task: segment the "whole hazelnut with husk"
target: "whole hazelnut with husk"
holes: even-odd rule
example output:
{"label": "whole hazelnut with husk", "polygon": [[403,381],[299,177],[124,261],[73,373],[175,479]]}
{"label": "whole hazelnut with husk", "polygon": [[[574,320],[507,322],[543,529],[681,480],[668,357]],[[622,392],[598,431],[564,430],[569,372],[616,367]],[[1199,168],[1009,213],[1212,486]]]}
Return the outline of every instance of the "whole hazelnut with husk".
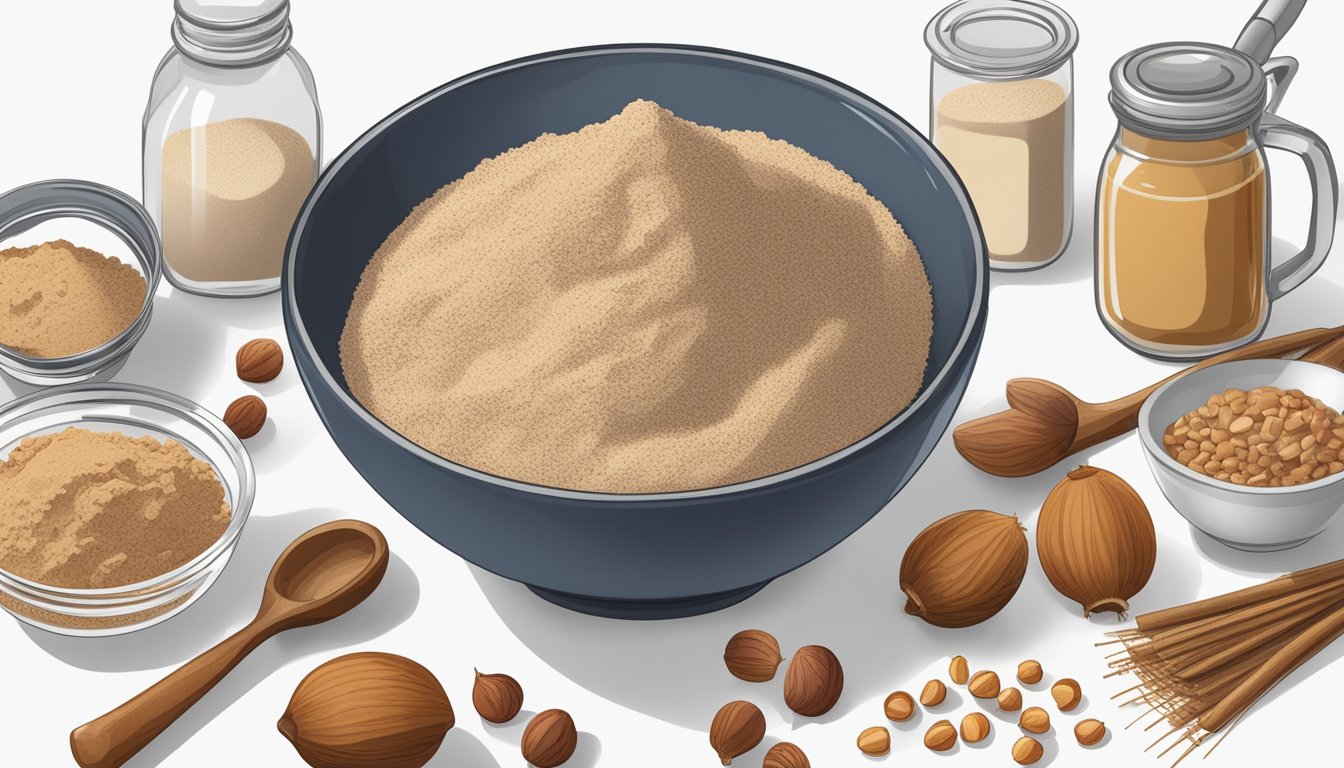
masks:
{"label": "whole hazelnut with husk", "polygon": [[513,719],[521,710],[523,703],[523,692],[519,683],[511,676],[504,674],[482,674],[477,669],[472,695],[474,707],[483,719],[495,723],[505,723]]}
{"label": "whole hazelnut with husk", "polygon": [[857,745],[860,751],[869,756],[879,756],[887,754],[890,750],[890,732],[884,727],[877,726],[868,728],[861,732],[857,739]]}
{"label": "whole hazelnut with husk", "polygon": [[431,760],[456,719],[443,687],[429,670],[408,658],[382,653],[354,653],[331,660],[317,667],[300,682],[276,727],[292,744],[305,762],[318,768],[421,768]]}
{"label": "whole hazelnut with husk", "polygon": [[763,760],[762,768],[811,768],[811,764],[804,752],[794,744],[787,742],[780,742],[772,747],[766,754]]}
{"label": "whole hazelnut with husk", "polygon": [[945,700],[947,691],[945,684],[934,678],[926,683],[921,692],[920,699],[920,703],[927,707],[934,707],[939,705]]}
{"label": "whole hazelnut with husk", "polygon": [[1027,660],[1022,662],[1018,665],[1017,676],[1018,680],[1024,684],[1031,685],[1040,682],[1043,676],[1043,670],[1039,662],[1035,660]]}
{"label": "whole hazelnut with husk", "polygon": [[1028,552],[1024,529],[1015,517],[982,510],[971,510],[945,517],[926,528],[911,542],[902,559],[899,584],[908,599],[904,611],[934,625],[949,628],[966,627],[985,621],[1003,608],[1015,594],[1026,571]]}
{"label": "whole hazelnut with husk", "polygon": [[1024,736],[1018,739],[1012,747],[1012,757],[1019,765],[1031,765],[1039,761],[1043,755],[1044,750],[1041,744],[1033,738]]}
{"label": "whole hazelnut with husk", "polygon": [[784,699],[790,709],[796,713],[808,717],[819,717],[830,711],[840,698],[843,689],[844,675],[840,662],[832,651],[821,645],[809,645],[799,649],[791,659],[786,670],[784,685]]}
{"label": "whole hazelnut with husk", "polygon": [[1044,734],[1050,730],[1050,721],[1048,713],[1043,709],[1039,707],[1030,707],[1022,711],[1019,720],[1019,724],[1022,729],[1035,734]]}
{"label": "whole hazelnut with husk", "polygon": [[567,762],[577,749],[577,731],[572,717],[565,711],[558,709],[550,709],[537,714],[528,723],[522,736],[521,747],[524,758],[536,768],[555,768]]}
{"label": "whole hazelnut with husk", "polygon": [[1000,682],[997,674],[991,671],[979,671],[970,678],[968,689],[974,697],[984,699],[991,699],[996,697],[1000,691]]}
{"label": "whole hazelnut with husk", "polygon": [[997,698],[998,706],[1001,711],[1008,712],[1014,712],[1020,710],[1023,702],[1021,692],[1016,687],[1009,687],[1001,690]]}
{"label": "whole hazelnut with husk", "polygon": [[931,726],[924,735],[924,744],[929,750],[941,752],[949,750],[957,743],[957,729],[947,720],[940,720]]}
{"label": "whole hazelnut with husk", "polygon": [[913,716],[915,709],[915,703],[913,697],[905,691],[896,691],[889,695],[884,702],[884,711],[888,719],[897,722],[903,722],[908,720]]}
{"label": "whole hazelnut with husk", "polygon": [[724,662],[731,674],[740,679],[751,682],[765,682],[773,679],[777,669],[783,660],[778,643],[771,634],[758,630],[744,630],[736,634],[728,641],[724,653]]}
{"label": "whole hazelnut with husk", "polygon": [[978,743],[989,735],[991,728],[988,718],[982,713],[975,712],[965,716],[961,722],[960,733],[963,740],[968,743]]}
{"label": "whole hazelnut with husk", "polygon": [[1082,697],[1080,686],[1075,679],[1064,678],[1055,682],[1051,688],[1051,694],[1061,712],[1067,712],[1073,710],[1080,704]]}
{"label": "whole hazelnut with husk", "polygon": [[766,727],[765,719],[760,709],[752,703],[738,700],[724,705],[716,714],[712,722],[709,737],[710,743],[720,758],[723,765],[731,765],[733,759],[754,749],[764,738]]}
{"label": "whole hazelnut with husk", "polygon": [[1057,591],[1080,604],[1085,618],[1095,612],[1115,612],[1122,620],[1129,609],[1129,600],[1146,585],[1154,568],[1156,553],[1155,529],[1150,515],[1141,497],[1123,479],[1112,473],[1092,466],[1081,466],[1067,474],[1045,499],[1036,523],[1037,553],[1042,569]]}
{"label": "whole hazelnut with husk", "polygon": [[949,678],[956,684],[961,685],[967,683],[969,676],[968,660],[963,656],[958,655],[952,658],[949,664]]}
{"label": "whole hazelnut with husk", "polygon": [[1075,736],[1079,744],[1085,746],[1092,746],[1098,743],[1104,738],[1106,731],[1105,725],[1101,721],[1094,719],[1086,719],[1078,723],[1074,729]]}

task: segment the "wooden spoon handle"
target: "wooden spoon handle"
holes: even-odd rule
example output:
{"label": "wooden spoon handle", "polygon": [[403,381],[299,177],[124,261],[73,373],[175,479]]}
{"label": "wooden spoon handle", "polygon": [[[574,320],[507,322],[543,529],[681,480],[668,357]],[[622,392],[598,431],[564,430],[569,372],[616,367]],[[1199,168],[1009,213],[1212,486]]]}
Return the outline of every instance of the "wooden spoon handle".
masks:
{"label": "wooden spoon handle", "polygon": [[76,762],[84,768],[115,768],[124,764],[186,711],[254,649],[275,632],[273,626],[255,621],[186,664],[143,692],[112,711],[73,730],[70,736],[71,749]]}
{"label": "wooden spoon handle", "polygon": [[1166,383],[1196,371],[1221,363],[1240,360],[1280,357],[1296,351],[1332,343],[1344,336],[1344,326],[1330,328],[1316,328],[1258,341],[1207,359],[1180,371],[1150,386],[1124,397],[1106,403],[1086,404],[1080,409],[1078,431],[1070,453],[1080,451],[1124,434],[1136,428],[1139,411],[1149,396]]}

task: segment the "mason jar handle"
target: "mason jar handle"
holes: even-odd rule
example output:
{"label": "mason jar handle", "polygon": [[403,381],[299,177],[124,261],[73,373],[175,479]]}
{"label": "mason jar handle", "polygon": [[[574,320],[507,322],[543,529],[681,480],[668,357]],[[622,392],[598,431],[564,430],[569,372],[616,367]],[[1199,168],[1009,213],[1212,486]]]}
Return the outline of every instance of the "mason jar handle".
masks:
{"label": "mason jar handle", "polygon": [[1338,202],[1336,170],[1328,147],[1317,135],[1310,130],[1267,112],[1262,117],[1259,128],[1259,134],[1264,147],[1286,150],[1301,157],[1306,164],[1312,193],[1312,216],[1304,249],[1271,270],[1268,289],[1271,299],[1280,298],[1305,282],[1324,262],[1332,244]]}

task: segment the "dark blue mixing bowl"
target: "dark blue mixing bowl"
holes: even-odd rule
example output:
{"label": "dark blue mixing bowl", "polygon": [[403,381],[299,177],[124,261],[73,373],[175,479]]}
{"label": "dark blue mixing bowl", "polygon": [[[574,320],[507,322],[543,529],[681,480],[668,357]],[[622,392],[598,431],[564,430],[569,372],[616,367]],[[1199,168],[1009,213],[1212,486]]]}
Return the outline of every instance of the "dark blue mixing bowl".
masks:
{"label": "dark blue mixing bowl", "polygon": [[[679,46],[627,45],[570,50],[508,62],[455,80],[401,108],[361,137],[326,169],[300,213],[288,244],[283,280],[285,321],[296,364],[314,405],[340,449],[373,488],[422,531],[472,563],[528,585],[545,599],[579,611],[619,618],[669,618],[713,611],[746,598],[774,578],[813,559],[849,536],[886,505],[921,465],[945,430],[970,378],[987,314],[987,259],[977,219],[959,179],[919,132],[882,105],[830,79],[781,63],[726,51]],[[797,469],[746,483],[694,492],[635,495],[572,492],[512,481],[449,462],[413,444],[367,412],[348,392],[339,363],[338,342],[356,284],[376,248],[419,202],[488,158],[546,132],[565,133],[611,117],[636,98],[653,99],[683,118],[727,129],[753,129],[795,144],[849,173],[892,211],[918,246],[934,291],[934,334],[924,385],[916,401],[876,432],[846,449]]]}

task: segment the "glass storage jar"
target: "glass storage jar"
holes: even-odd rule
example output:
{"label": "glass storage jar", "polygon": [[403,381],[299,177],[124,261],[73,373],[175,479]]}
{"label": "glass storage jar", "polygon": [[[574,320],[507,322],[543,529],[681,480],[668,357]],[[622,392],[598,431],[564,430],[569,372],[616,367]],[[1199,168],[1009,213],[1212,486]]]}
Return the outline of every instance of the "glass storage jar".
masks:
{"label": "glass storage jar", "polygon": [[143,123],[144,202],[161,234],[168,280],[176,287],[198,294],[237,297],[261,295],[278,289],[284,248],[294,219],[320,171],[322,128],[314,81],[308,65],[292,47],[288,0],[176,0],[172,37],[175,46],[158,65]]}
{"label": "glass storage jar", "polygon": [[[1096,303],[1102,322],[1122,342],[1144,355],[1171,360],[1201,359],[1257,339],[1267,325],[1271,302],[1301,284],[1323,263],[1332,241],[1335,215],[1335,171],[1327,148],[1313,133],[1271,114],[1297,67],[1293,59],[1270,59],[1265,68],[1237,50],[1209,44],[1177,43],[1148,46],[1125,55],[1113,66],[1111,104],[1120,124],[1102,166],[1097,194]],[[1276,267],[1270,264],[1269,178],[1264,151],[1267,146],[1298,153],[1306,162],[1314,198],[1311,229],[1305,250]]]}
{"label": "glass storage jar", "polygon": [[991,268],[1008,271],[1035,269],[1055,261],[1067,246],[1072,230],[1073,124],[1073,88],[1072,55],[1078,40],[1077,26],[1065,12],[1045,0],[963,0],[948,7],[932,19],[924,33],[931,55],[930,137],[961,177],[976,208],[989,250]]}

